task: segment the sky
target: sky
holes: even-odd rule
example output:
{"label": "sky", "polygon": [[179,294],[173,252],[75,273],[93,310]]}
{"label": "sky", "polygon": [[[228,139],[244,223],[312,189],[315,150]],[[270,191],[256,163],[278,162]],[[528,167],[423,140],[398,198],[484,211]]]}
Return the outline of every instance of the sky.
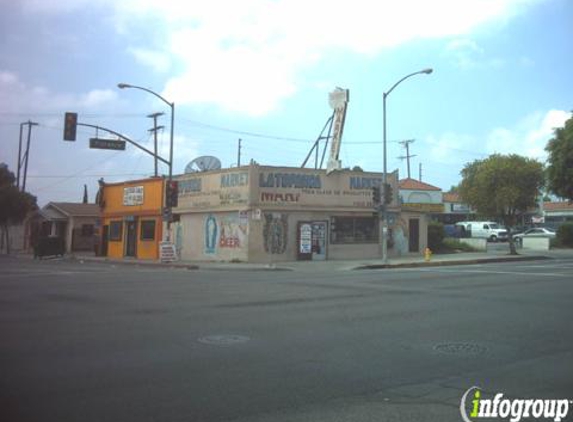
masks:
{"label": "sky", "polygon": [[[188,162],[205,154],[219,158],[224,168],[238,165],[238,138],[242,139],[241,166],[253,159],[261,165],[300,167],[331,114],[327,94],[337,87],[349,89],[350,97],[340,153],[343,168],[359,166],[366,171],[383,171],[383,94],[404,76],[431,67],[433,74],[419,74],[405,80],[387,96],[388,171],[398,169],[401,178],[407,177],[406,152],[400,141],[409,140],[411,177],[422,180],[445,190],[459,183],[463,165],[494,153],[515,153],[546,161],[545,147],[555,128],[563,126],[573,110],[573,2],[569,0],[407,0],[378,2],[359,0],[350,2],[314,0],[185,0],[0,0],[0,160],[16,172],[21,122],[39,123],[32,127],[26,190],[37,196],[40,206],[52,201],[81,202],[86,184],[91,202],[95,198],[98,178],[109,182],[143,178],[153,175],[153,158],[130,145],[123,151],[89,149],[89,139],[97,135],[93,129],[78,126],[77,142],[62,141],[64,112],[77,112],[79,122],[108,128],[153,149],[151,113],[164,112],[158,123],[166,128],[159,133],[160,156],[169,157],[170,107],[152,95],[139,89],[117,89],[120,82],[151,89],[175,105],[173,174],[183,173]],[[160,173],[167,174],[167,166],[160,165]],[[27,141],[27,125],[22,138]]]}

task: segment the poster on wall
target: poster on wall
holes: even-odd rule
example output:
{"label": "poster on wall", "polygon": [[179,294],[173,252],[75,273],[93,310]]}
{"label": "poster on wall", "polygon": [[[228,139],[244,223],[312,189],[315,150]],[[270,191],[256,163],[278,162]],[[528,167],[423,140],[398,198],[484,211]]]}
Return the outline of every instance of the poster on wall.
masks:
{"label": "poster on wall", "polygon": [[300,233],[299,252],[302,254],[310,254],[312,251],[312,228],[311,224],[305,223],[300,225]]}
{"label": "poster on wall", "polygon": [[173,262],[177,260],[177,255],[176,251],[175,246],[173,243],[164,241],[159,243],[160,249],[160,261],[163,262]]}
{"label": "poster on wall", "polygon": [[213,215],[208,215],[205,221],[205,239],[204,237],[205,254],[213,254],[216,252],[218,232],[218,226],[217,221]]}

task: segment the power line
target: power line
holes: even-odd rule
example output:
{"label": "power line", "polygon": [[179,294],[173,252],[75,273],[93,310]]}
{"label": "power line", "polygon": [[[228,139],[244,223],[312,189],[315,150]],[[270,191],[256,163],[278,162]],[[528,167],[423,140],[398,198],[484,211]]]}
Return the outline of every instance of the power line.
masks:
{"label": "power line", "polygon": [[107,173],[103,174],[83,174],[61,175],[40,175],[28,176],[28,178],[44,179],[45,178],[54,178],[58,179],[67,178],[100,177],[112,177],[135,176],[143,176],[151,173],[134,173],[112,174]]}

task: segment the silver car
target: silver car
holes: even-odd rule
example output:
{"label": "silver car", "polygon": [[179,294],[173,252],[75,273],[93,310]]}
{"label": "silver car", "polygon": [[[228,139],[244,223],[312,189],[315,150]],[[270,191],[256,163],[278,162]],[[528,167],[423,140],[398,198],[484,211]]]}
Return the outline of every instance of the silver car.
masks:
{"label": "silver car", "polygon": [[533,228],[529,229],[522,233],[517,234],[513,236],[514,239],[517,244],[522,245],[524,237],[542,237],[555,238],[556,234],[554,230],[540,227],[536,227],[538,228]]}

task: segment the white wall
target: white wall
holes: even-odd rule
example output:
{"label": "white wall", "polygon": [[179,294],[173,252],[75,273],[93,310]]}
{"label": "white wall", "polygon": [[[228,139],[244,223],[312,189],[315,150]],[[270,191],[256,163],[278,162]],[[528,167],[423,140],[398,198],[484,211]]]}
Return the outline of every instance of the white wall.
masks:
{"label": "white wall", "polygon": [[545,251],[550,249],[550,239],[546,237],[523,237],[523,249],[536,250],[543,250]]}
{"label": "white wall", "polygon": [[434,203],[438,204],[442,203],[442,191],[430,191],[408,190],[400,189],[400,195],[402,198],[403,203]]}

